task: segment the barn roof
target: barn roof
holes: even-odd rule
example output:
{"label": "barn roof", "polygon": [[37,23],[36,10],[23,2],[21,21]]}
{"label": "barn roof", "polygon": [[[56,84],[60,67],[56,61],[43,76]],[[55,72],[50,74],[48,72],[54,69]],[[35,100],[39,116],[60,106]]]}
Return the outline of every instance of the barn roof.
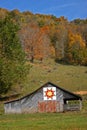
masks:
{"label": "barn roof", "polygon": [[[4,103],[5,104],[12,102],[18,101],[31,95],[35,93],[42,88],[50,84],[50,85],[54,86],[64,92],[69,94],[73,96],[72,100],[73,99],[74,100],[81,100],[83,99],[79,96],[71,92],[60,87],[50,82],[48,82],[46,83],[36,90],[29,94],[16,100],[9,101]],[[68,100],[67,98],[66,100]],[[71,99],[70,99],[70,100],[71,100]]]}

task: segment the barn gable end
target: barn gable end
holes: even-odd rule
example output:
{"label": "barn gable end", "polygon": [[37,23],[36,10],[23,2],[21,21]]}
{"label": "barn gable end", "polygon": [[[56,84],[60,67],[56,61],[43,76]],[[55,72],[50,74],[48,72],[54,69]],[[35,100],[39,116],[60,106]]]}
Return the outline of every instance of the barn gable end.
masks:
{"label": "barn gable end", "polygon": [[[4,104],[5,112],[6,113],[28,113],[45,112],[62,112],[66,110],[64,109],[66,109],[69,110],[70,106],[67,108],[69,109],[67,109],[66,104],[67,101],[72,100],[79,100],[81,101],[82,99],[81,97],[74,94],[57,86],[52,83],[48,82],[32,93],[21,98],[17,100],[12,100],[14,101],[7,102]],[[78,109],[80,109],[81,103],[80,101],[80,105],[78,105]]]}

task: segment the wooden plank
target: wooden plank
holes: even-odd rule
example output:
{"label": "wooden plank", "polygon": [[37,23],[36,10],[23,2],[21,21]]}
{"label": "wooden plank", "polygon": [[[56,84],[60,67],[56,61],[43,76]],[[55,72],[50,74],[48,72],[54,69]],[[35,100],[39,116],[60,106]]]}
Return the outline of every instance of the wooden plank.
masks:
{"label": "wooden plank", "polygon": [[41,101],[43,102],[38,102],[38,112],[41,112],[39,113],[44,112],[57,112],[57,101]]}

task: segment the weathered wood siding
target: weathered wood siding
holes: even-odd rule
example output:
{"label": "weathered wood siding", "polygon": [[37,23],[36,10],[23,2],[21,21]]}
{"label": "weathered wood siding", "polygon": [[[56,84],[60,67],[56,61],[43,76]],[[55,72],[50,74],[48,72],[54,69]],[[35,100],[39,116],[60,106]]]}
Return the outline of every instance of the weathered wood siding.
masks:
{"label": "weathered wood siding", "polygon": [[21,104],[20,100],[18,101],[10,102],[5,104],[4,109],[5,109],[5,113],[21,113]]}
{"label": "weathered wood siding", "polygon": [[25,98],[21,100],[21,111],[24,113],[31,113],[38,112],[38,102],[43,100],[43,97],[42,92],[43,94],[42,90],[37,91],[39,92],[33,94],[28,97]]}
{"label": "weathered wood siding", "polygon": [[[63,112],[64,110],[69,108],[70,110],[70,107],[68,106],[64,106],[64,100],[70,99],[68,100],[76,98],[73,94],[69,93],[66,91],[57,87],[52,85],[53,84],[46,84],[46,85],[42,87],[36,91],[31,94],[24,97],[20,99],[13,101],[5,103],[4,109],[5,107],[5,113],[29,113],[44,112]],[[46,88],[51,87],[56,87],[56,98],[55,100],[45,101],[43,95],[43,88],[46,87],[44,88],[48,87]]]}
{"label": "weathered wood siding", "polygon": [[[37,92],[30,95],[17,101],[13,101],[5,104],[5,113],[30,113],[39,112],[38,105],[38,103],[43,102],[43,94],[43,89],[38,90]],[[57,108],[56,107],[56,112],[60,112],[61,111],[62,113],[63,109],[63,94],[61,90],[56,89],[56,101],[58,102],[56,106]],[[46,86],[49,87],[53,87],[50,85]],[[44,101],[44,102],[48,102],[46,101]]]}

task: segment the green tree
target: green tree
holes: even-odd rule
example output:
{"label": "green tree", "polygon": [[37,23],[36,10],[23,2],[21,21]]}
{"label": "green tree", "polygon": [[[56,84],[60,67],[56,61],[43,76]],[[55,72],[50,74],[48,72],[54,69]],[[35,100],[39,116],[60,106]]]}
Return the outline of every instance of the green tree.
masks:
{"label": "green tree", "polygon": [[18,37],[18,33],[17,33],[19,29],[19,28],[9,16],[7,16],[7,17],[1,20],[0,21],[0,95],[4,93],[8,92],[8,90],[12,88],[14,86],[21,86],[22,82],[25,78],[27,74],[28,70],[28,69],[25,63],[26,62],[25,57],[25,53],[23,51],[20,41]]}

